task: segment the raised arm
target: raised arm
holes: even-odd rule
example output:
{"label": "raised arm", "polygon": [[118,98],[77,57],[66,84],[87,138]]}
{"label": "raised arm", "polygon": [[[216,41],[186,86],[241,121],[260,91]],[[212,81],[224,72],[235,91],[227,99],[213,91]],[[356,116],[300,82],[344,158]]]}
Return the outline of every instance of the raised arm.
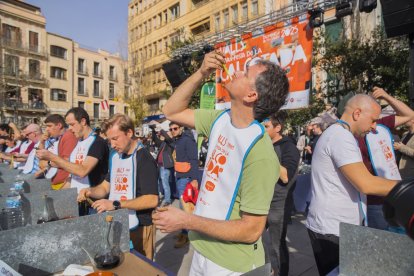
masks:
{"label": "raised arm", "polygon": [[168,120],[172,121],[191,128],[195,128],[194,115],[194,111],[188,108],[192,95],[200,86],[205,78],[206,78],[217,69],[221,69],[222,65],[225,61],[222,54],[213,51],[213,52],[206,54],[203,62],[200,68],[183,83],[179,86],[166,103],[162,110]]}
{"label": "raised arm", "polygon": [[375,86],[373,92],[372,96],[377,99],[383,99],[387,101],[395,111],[397,115],[396,117],[395,115],[395,127],[399,126],[414,118],[414,111],[404,103],[401,101],[389,95],[386,91],[381,88]]}

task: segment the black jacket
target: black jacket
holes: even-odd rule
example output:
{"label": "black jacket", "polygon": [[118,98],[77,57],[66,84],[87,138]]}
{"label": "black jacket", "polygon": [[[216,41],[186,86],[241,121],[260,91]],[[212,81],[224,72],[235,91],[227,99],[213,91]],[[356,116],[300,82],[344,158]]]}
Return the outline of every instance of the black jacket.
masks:
{"label": "black jacket", "polygon": [[162,154],[162,156],[163,164],[157,164],[165,168],[173,168],[174,166],[174,161],[172,156],[172,152],[173,152],[175,147],[174,140],[163,130],[160,131],[161,135],[165,138],[164,141],[158,138],[154,129],[152,129],[152,139],[157,147],[159,148],[158,153],[156,160],[158,163],[159,155]]}
{"label": "black jacket", "polygon": [[296,176],[300,158],[300,154],[293,140],[289,137],[283,136],[281,140],[278,141],[273,144],[275,151],[278,156],[280,165],[286,168],[288,173],[288,178],[289,180],[287,184],[285,184],[279,179],[276,184],[273,198],[272,203],[281,202],[283,203],[286,197],[289,190],[292,186],[295,181],[295,176]]}

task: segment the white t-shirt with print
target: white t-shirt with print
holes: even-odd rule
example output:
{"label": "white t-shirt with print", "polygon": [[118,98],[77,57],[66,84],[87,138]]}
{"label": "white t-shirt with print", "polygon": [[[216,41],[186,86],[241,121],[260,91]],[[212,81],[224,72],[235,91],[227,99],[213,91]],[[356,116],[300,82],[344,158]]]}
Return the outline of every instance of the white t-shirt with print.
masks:
{"label": "white t-shirt with print", "polygon": [[[350,131],[338,124],[334,124],[327,129],[321,136],[318,141],[312,157],[311,192],[311,199],[307,221],[307,227],[314,232],[322,234],[333,234],[339,237],[339,223],[344,222],[356,225],[361,225],[363,215],[360,211],[361,207],[365,215],[366,213],[366,195],[360,194],[355,187],[350,183],[340,171],[339,168],[345,165],[359,162],[363,162],[359,147],[356,140]],[[359,203],[361,197],[361,204]]]}

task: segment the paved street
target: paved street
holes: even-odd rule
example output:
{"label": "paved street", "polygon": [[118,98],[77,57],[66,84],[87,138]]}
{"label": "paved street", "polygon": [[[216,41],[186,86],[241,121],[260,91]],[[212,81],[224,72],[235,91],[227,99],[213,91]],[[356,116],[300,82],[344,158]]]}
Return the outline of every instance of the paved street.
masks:
{"label": "paved street", "polygon": [[[292,223],[288,228],[288,243],[290,254],[290,275],[295,276],[309,276],[318,275],[316,266],[307,232],[305,226],[305,218],[301,215],[297,215],[293,217]],[[180,276],[187,276],[190,268],[193,251],[190,245],[180,249],[175,249],[174,246],[175,241],[174,236],[178,233],[164,234],[157,231],[156,250],[155,261],[168,270]],[[173,205],[178,206],[177,200]]]}

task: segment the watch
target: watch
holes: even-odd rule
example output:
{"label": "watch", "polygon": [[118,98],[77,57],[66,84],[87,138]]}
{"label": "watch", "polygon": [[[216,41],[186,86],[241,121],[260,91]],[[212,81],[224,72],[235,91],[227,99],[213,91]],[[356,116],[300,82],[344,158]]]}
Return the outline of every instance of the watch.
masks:
{"label": "watch", "polygon": [[113,201],[113,206],[115,210],[117,210],[121,208],[121,205],[120,201],[116,200]]}

